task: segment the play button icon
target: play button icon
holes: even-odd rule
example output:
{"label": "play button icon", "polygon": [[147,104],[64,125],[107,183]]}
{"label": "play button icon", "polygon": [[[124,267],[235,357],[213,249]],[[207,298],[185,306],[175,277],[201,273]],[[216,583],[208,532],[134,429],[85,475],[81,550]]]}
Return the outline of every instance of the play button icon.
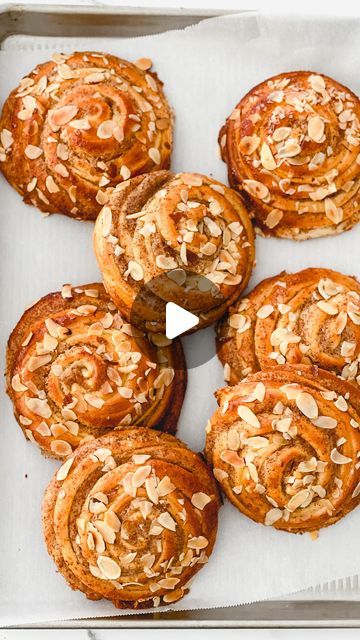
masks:
{"label": "play button icon", "polygon": [[199,322],[199,318],[195,315],[173,302],[168,302],[166,305],[166,337],[169,339],[173,339],[195,327]]}

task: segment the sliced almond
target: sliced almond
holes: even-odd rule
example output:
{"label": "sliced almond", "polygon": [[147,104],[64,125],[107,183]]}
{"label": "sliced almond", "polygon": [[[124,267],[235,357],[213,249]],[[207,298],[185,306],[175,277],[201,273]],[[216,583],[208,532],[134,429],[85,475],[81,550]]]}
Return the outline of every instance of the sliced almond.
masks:
{"label": "sliced almond", "polygon": [[283,217],[283,212],[278,209],[273,209],[267,216],[265,220],[265,224],[269,229],[273,229],[274,228],[279,224]]}
{"label": "sliced almond", "polygon": [[318,418],[318,408],[317,404],[315,400],[311,394],[307,392],[300,392],[296,397],[295,401],[298,408],[306,417],[313,420]]}
{"label": "sliced almond", "polygon": [[206,494],[202,492],[198,492],[193,494],[191,500],[192,503],[197,509],[202,510],[206,507],[205,506],[211,502],[211,497]]}
{"label": "sliced almond", "polygon": [[255,428],[260,428],[260,423],[257,417],[253,411],[248,407],[243,405],[240,405],[237,411],[240,418],[246,422],[246,423]]}
{"label": "sliced almond", "polygon": [[38,158],[42,155],[43,151],[40,147],[33,145],[30,144],[26,146],[25,150],[25,154],[30,160],[34,160]]}
{"label": "sliced almond", "polygon": [[160,165],[161,163],[161,157],[160,153],[158,149],[154,147],[153,147],[149,149],[148,154],[150,158],[155,164]]}
{"label": "sliced almond", "polygon": [[266,514],[264,524],[267,526],[271,526],[280,519],[281,519],[283,515],[282,511],[278,508],[274,508],[269,510]]}
{"label": "sliced almond", "polygon": [[275,169],[277,165],[271,150],[268,144],[264,142],[261,148],[260,157],[261,162],[263,167],[268,170],[271,171]]}
{"label": "sliced almond", "polygon": [[259,181],[247,179],[248,180],[243,180],[243,185],[245,190],[251,195],[256,198],[263,200],[267,200],[270,195],[268,187]]}
{"label": "sliced almond", "polygon": [[352,460],[352,459],[342,454],[335,448],[331,451],[330,457],[333,463],[336,464],[340,465],[347,464],[353,461]]}
{"label": "sliced almond", "polygon": [[323,119],[318,116],[311,116],[308,121],[308,136],[314,141],[319,143],[323,140],[325,124]]}
{"label": "sliced almond", "polygon": [[107,556],[99,556],[97,559],[97,564],[100,570],[105,577],[110,580],[117,580],[121,574],[121,570],[117,563],[113,560]]}
{"label": "sliced almond", "polygon": [[260,137],[256,136],[257,135],[253,135],[251,136],[244,136],[241,140],[239,146],[240,151],[245,155],[250,155],[255,152],[258,147],[260,143]]}
{"label": "sliced almond", "polygon": [[67,477],[74,460],[74,458],[69,458],[60,468],[57,473],[56,477],[58,481],[62,481]]}
{"label": "sliced almond", "polygon": [[51,113],[50,119],[52,124],[58,127],[65,125],[69,122],[75,117],[78,112],[78,108],[74,105],[65,105],[65,106],[54,109]]}
{"label": "sliced almond", "polygon": [[176,522],[168,512],[164,512],[162,513],[161,513],[157,520],[161,526],[169,530],[174,531],[176,530]]}
{"label": "sliced almond", "polygon": [[108,139],[112,137],[115,124],[113,120],[105,120],[98,126],[97,133],[97,137],[101,139]]}

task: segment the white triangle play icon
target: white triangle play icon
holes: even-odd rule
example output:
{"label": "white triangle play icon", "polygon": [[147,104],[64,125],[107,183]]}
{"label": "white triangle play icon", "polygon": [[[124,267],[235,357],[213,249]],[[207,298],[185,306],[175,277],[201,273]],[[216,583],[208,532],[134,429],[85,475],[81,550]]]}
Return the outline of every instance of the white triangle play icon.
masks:
{"label": "white triangle play icon", "polygon": [[184,333],[195,326],[199,323],[199,318],[173,302],[166,303],[166,336],[168,339],[172,339]]}

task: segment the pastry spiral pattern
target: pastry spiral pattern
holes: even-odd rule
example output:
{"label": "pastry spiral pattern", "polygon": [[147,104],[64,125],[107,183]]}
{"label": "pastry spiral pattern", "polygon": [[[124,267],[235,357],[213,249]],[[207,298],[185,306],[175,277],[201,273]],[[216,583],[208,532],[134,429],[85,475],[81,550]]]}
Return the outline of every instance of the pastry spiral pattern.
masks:
{"label": "pastry spiral pattern", "polygon": [[9,96],[4,105],[0,122],[0,167],[8,181],[22,196],[25,202],[34,205],[47,214],[59,212],[71,217],[93,220],[106,202],[112,189],[130,177],[169,166],[172,141],[172,116],[157,75],[150,71],[151,59],[141,59],[134,64],[108,54],[89,52],[77,52],[70,55],[54,54],[52,60],[36,67]]}
{"label": "pastry spiral pattern", "polygon": [[313,364],[337,374],[358,387],[360,380],[360,285],[356,279],[328,269],[309,268],[294,274],[282,273],[261,282],[246,298],[239,301],[233,306],[228,315],[221,320],[217,328],[217,352],[224,365],[225,378],[230,384],[235,384],[248,374],[277,365],[288,364]]}
{"label": "pastry spiral pattern", "polygon": [[359,153],[360,131],[360,102],[356,95],[347,88],[327,76],[306,71],[297,71],[277,75],[253,88],[238,104],[220,131],[219,140],[222,157],[227,164],[230,185],[239,190],[249,205],[256,229],[261,235],[292,238],[298,240],[340,233],[350,228],[359,220],[360,202],[358,195],[360,180],[360,158]]}
{"label": "pastry spiral pattern", "polygon": [[165,331],[165,306],[168,301],[176,302],[201,318],[197,328],[202,328],[214,322],[238,296],[247,284],[254,261],[254,241],[251,223],[238,194],[213,179],[197,174],[183,173],[175,175],[165,170],[143,176],[139,176],[116,188],[96,221],[94,233],[94,248],[107,291],[122,313],[137,326],[160,333]]}
{"label": "pastry spiral pattern", "polygon": [[204,462],[177,439],[167,434],[144,428],[110,433],[79,448],[75,454],[66,460],[46,490],[43,505],[43,523],[46,545],[58,568],[72,588],[80,590],[91,600],[106,598],[119,608],[137,608],[154,607],[175,602],[188,592],[190,580],[207,561],[215,543],[219,502],[216,484],[210,471]]}
{"label": "pastry spiral pattern", "polygon": [[309,365],[283,365],[269,370],[251,374],[236,386],[228,387],[217,392],[217,398],[220,406],[208,424],[206,449],[208,461],[214,466],[214,474],[229,499],[238,510],[256,522],[292,533],[314,532],[337,521],[359,504],[360,488],[359,454],[360,448],[360,397],[358,389],[328,372]]}
{"label": "pastry spiral pattern", "polygon": [[62,291],[47,295],[24,313],[9,339],[7,355],[7,391],[13,403],[15,416],[26,437],[41,448],[48,455],[59,458],[70,455],[79,444],[96,438],[115,428],[123,428],[127,426],[156,426],[166,431],[175,432],[186,387],[186,369],[180,342],[159,347],[152,343],[150,336],[134,328],[121,317],[101,284],[91,284],[81,287],[64,286]]}

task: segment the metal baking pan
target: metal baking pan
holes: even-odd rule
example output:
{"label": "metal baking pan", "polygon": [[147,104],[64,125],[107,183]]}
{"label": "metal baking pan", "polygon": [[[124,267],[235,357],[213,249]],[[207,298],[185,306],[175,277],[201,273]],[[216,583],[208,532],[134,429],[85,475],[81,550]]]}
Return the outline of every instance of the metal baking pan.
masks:
{"label": "metal baking pan", "polygon": [[[237,628],[342,627],[360,627],[360,591],[357,578],[330,583],[325,589],[312,589],[293,597],[234,607],[125,616],[73,620],[21,626],[21,628],[192,628]],[[83,37],[90,36],[113,37],[126,37],[152,34],[193,25],[204,19],[231,12],[211,10],[151,9],[97,6],[21,5],[3,4],[0,8],[0,51],[7,38],[13,35]]]}

